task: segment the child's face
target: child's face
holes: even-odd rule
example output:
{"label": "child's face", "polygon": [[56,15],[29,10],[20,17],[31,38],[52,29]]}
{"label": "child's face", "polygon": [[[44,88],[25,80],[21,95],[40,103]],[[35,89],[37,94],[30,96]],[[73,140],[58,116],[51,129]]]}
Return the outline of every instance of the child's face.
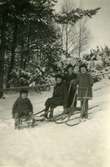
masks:
{"label": "child's face", "polygon": [[87,71],[85,67],[81,67],[81,73],[86,73]]}
{"label": "child's face", "polygon": [[22,99],[24,99],[28,97],[28,94],[26,93],[22,93],[21,96]]}
{"label": "child's face", "polygon": [[59,84],[63,81],[62,80],[61,78],[56,78],[56,83]]}
{"label": "child's face", "polygon": [[73,70],[73,68],[71,67],[69,68],[68,69],[68,73],[71,74],[72,74]]}
{"label": "child's face", "polygon": [[75,66],[74,68],[74,72],[77,73],[79,72],[79,66]]}

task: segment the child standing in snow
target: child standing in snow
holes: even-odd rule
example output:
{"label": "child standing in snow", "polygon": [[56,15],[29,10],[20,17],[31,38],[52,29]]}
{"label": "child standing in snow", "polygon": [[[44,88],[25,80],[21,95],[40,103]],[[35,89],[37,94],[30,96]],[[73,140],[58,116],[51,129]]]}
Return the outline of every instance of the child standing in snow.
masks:
{"label": "child standing in snow", "polygon": [[28,97],[28,91],[26,90],[21,90],[20,93],[19,97],[18,97],[13,106],[12,111],[12,115],[15,120],[15,127],[16,125],[16,124],[20,123],[20,118],[24,117],[28,119],[32,116],[33,112],[33,107],[31,102]]}
{"label": "child standing in snow", "polygon": [[[65,76],[66,86],[67,91],[66,104],[65,103],[66,108],[66,112],[68,112],[70,107],[71,107],[75,94],[76,90],[76,85],[77,75],[78,74],[74,73],[74,69],[72,65],[70,64],[69,64],[66,69],[67,73]],[[75,97],[74,107],[76,107],[76,99]]]}
{"label": "child standing in snow", "polygon": [[87,67],[86,65],[81,65],[80,68],[80,72],[78,76],[78,97],[77,97],[81,102],[81,118],[85,118],[86,120],[88,117],[88,102],[92,97],[92,92],[93,80],[91,76],[88,72]]}

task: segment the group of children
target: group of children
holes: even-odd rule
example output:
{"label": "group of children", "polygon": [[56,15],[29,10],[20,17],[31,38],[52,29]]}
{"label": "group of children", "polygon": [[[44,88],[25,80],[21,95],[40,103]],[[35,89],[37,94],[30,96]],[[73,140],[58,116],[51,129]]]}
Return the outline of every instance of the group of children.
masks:
{"label": "group of children", "polygon": [[[77,66],[68,65],[66,69],[66,73],[63,75],[57,74],[59,75],[55,75],[55,79],[56,83],[53,90],[53,94],[52,97],[48,98],[45,103],[44,116],[46,119],[53,120],[53,116],[54,108],[58,106],[63,106],[64,110],[64,113],[69,113],[72,106],[75,109],[77,106],[77,100],[80,100],[81,104],[81,119],[87,119],[88,117],[88,102],[92,97],[92,92],[93,80],[91,76],[88,71],[87,66],[84,64],[79,67]],[[20,93],[20,95],[16,101],[13,106],[12,114],[15,119],[19,117],[26,116],[27,118],[33,115],[33,107],[28,97],[28,91],[26,90],[21,90]]]}

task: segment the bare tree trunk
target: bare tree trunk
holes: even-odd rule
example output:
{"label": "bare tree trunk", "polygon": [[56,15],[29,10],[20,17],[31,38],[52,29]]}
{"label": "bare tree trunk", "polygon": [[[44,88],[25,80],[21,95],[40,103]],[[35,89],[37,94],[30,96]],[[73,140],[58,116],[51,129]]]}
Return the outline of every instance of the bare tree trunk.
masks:
{"label": "bare tree trunk", "polygon": [[21,47],[20,60],[20,68],[23,69],[24,69],[24,35],[22,30],[22,36],[21,43]]}
{"label": "bare tree trunk", "polygon": [[65,38],[66,50],[66,57],[68,57],[68,46],[69,38],[68,34],[69,36],[68,31],[68,24],[67,24],[65,29],[66,33],[65,35],[67,36],[65,36],[66,40]]}
{"label": "bare tree trunk", "polygon": [[31,28],[31,24],[29,22],[28,27],[28,33],[27,44],[28,56],[27,61],[29,62],[31,58],[30,53],[30,36]]}
{"label": "bare tree trunk", "polygon": [[11,78],[10,79],[10,75],[14,67],[15,63],[15,52],[17,44],[17,27],[18,29],[17,21],[15,21],[14,25],[13,34],[13,38],[11,52],[11,59],[8,72],[7,81],[7,85],[8,87],[8,82]]}
{"label": "bare tree trunk", "polygon": [[3,87],[4,73],[4,69],[5,55],[5,41],[6,43],[5,34],[6,24],[6,19],[5,21],[6,17],[7,16],[2,15],[1,22],[1,45],[0,49],[1,47],[0,52],[0,99],[3,95],[3,90],[2,92]]}
{"label": "bare tree trunk", "polygon": [[81,26],[81,22],[80,20],[79,29],[79,44],[78,53],[80,59],[81,49],[81,37],[82,33]]}
{"label": "bare tree trunk", "polygon": [[63,48],[63,37],[64,39],[63,35],[64,31],[64,27],[65,26],[61,25],[61,43]]}

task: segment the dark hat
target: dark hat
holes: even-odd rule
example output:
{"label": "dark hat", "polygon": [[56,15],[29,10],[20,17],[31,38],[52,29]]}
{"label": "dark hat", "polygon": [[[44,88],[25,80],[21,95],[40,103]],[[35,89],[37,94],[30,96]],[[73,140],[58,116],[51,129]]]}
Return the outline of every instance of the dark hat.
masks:
{"label": "dark hat", "polygon": [[28,94],[28,90],[26,89],[21,89],[20,92],[20,94],[24,93]]}
{"label": "dark hat", "polygon": [[66,68],[67,71],[69,68],[73,68],[73,65],[72,64],[68,64]]}
{"label": "dark hat", "polygon": [[79,67],[80,72],[82,67],[83,69],[83,67],[86,68],[87,72],[88,70],[87,65],[85,64],[81,64]]}
{"label": "dark hat", "polygon": [[56,78],[60,78],[63,79],[63,76],[60,74],[56,74],[55,76],[55,80]]}

